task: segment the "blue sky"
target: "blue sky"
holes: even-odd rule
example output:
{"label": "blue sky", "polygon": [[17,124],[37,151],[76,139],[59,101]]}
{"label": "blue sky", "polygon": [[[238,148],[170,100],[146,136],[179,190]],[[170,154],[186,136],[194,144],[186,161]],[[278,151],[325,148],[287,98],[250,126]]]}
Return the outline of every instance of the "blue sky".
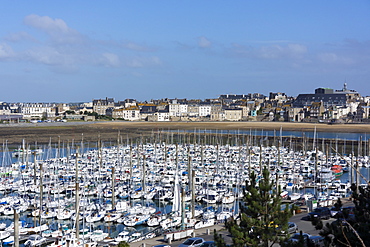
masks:
{"label": "blue sky", "polygon": [[317,86],[341,89],[346,80],[349,89],[355,89],[365,96],[370,94],[370,0],[348,1],[249,1],[245,0],[225,1],[123,1],[65,1],[8,1],[0,0],[1,7],[0,24],[0,78],[1,82],[0,101],[13,102],[77,102],[109,97],[119,100],[130,98],[145,100],[164,98],[179,98],[198,99],[215,98],[222,94],[232,93],[236,94],[282,92],[295,97],[300,93],[312,93]]}

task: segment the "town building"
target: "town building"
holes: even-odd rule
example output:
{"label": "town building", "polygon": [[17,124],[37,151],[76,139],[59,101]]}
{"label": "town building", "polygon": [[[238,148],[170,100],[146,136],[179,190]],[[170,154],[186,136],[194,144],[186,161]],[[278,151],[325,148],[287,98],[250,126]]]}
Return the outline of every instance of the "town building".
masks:
{"label": "town building", "polygon": [[243,112],[242,108],[227,108],[225,109],[224,110],[225,116],[225,120],[228,121],[241,121],[243,116]]}
{"label": "town building", "polygon": [[100,115],[106,115],[106,112],[108,108],[114,108],[115,106],[114,100],[115,99],[106,97],[106,99],[97,99],[93,100],[93,111]]}
{"label": "town building", "polygon": [[140,115],[140,111],[139,107],[135,106],[131,106],[126,108],[120,109],[113,109],[112,112],[112,118],[119,119],[121,119],[131,121],[136,121],[140,120],[141,116]]}
{"label": "town building", "polygon": [[166,110],[158,110],[158,111],[153,114],[154,115],[148,116],[148,121],[161,121],[159,122],[166,121],[170,121],[170,119],[169,112]]}
{"label": "town building", "polygon": [[11,110],[9,104],[4,102],[0,102],[0,115],[9,115],[11,114]]}
{"label": "town building", "polygon": [[186,117],[188,114],[188,104],[186,103],[180,103],[176,100],[173,100],[169,105],[169,113],[170,117]]}
{"label": "town building", "polygon": [[46,103],[19,103],[18,106],[18,113],[22,114],[24,119],[29,119],[27,120],[34,119],[48,119],[55,118],[56,116],[56,104]]}
{"label": "town building", "polygon": [[293,103],[293,107],[305,107],[309,106],[314,102],[323,102],[323,106],[326,108],[333,106],[346,106],[350,102],[354,102],[359,101],[360,97],[359,93],[354,90],[347,90],[347,85],[345,82],[343,89],[334,91],[333,89],[327,88],[317,88],[314,94],[299,94]]}

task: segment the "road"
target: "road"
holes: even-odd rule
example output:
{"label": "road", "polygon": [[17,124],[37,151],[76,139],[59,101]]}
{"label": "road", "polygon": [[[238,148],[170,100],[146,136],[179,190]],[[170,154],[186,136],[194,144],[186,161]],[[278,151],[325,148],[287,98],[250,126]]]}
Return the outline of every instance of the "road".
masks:
{"label": "road", "polygon": [[[219,224],[211,227],[195,230],[195,237],[201,237],[207,241],[213,240],[213,234],[214,228],[218,234],[221,234],[224,238],[227,244],[231,244],[232,242],[231,237],[228,232],[225,228],[224,224]],[[290,221],[296,223],[300,231],[307,233],[311,235],[319,235],[319,230],[316,230],[310,221],[304,220],[303,218],[308,215],[308,211],[303,212],[295,215],[290,218]],[[165,244],[168,244],[163,241],[163,236],[152,239],[145,240],[135,243],[131,243],[129,247],[140,247],[144,246],[149,247],[156,245]],[[185,241],[184,238],[183,240],[175,241],[169,244],[172,247],[178,247],[181,243]],[[343,207],[352,206],[354,204],[346,199],[342,199]],[[331,218],[327,220],[323,220],[324,225],[329,222],[335,221]],[[275,245],[278,246],[280,245]]]}
{"label": "road", "polygon": [[[214,240],[213,235],[214,229],[220,234],[224,237],[226,244],[232,244],[232,240],[230,234],[225,228],[224,224],[220,224],[207,228],[199,229],[195,231],[195,237],[202,237],[205,241],[209,241]],[[315,230],[310,221],[301,220],[303,217],[307,215],[307,212],[303,212],[292,217],[290,221],[294,222],[298,225],[299,229],[303,231],[312,235],[318,235],[319,231]],[[178,241],[174,241],[169,244],[163,241],[163,236],[155,238],[145,240],[138,242],[130,244],[130,247],[140,247],[144,246],[149,247],[162,244],[167,244],[172,247],[177,247],[186,240],[184,239]]]}

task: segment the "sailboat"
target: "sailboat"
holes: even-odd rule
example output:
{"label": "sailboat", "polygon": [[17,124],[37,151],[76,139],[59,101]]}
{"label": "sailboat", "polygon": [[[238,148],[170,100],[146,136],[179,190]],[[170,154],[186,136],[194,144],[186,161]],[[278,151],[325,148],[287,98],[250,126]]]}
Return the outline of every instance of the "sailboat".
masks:
{"label": "sailboat", "polygon": [[163,220],[160,224],[163,229],[167,229],[172,227],[179,226],[181,223],[181,216],[182,212],[181,201],[181,197],[179,181],[177,169],[176,170],[175,177],[174,190],[174,194],[172,202],[172,211],[165,220]]}

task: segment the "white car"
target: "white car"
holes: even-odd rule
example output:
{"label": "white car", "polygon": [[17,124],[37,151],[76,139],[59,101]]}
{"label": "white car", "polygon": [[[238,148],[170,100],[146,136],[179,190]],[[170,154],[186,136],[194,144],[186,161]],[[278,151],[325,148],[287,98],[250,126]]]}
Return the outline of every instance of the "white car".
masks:
{"label": "white car", "polygon": [[288,222],[288,234],[297,233],[298,231],[298,225],[297,227],[296,223],[292,222]]}
{"label": "white car", "polygon": [[199,237],[192,237],[194,238],[190,238],[186,240],[181,244],[180,243],[179,247],[197,247],[201,245],[204,241],[204,239]]}

